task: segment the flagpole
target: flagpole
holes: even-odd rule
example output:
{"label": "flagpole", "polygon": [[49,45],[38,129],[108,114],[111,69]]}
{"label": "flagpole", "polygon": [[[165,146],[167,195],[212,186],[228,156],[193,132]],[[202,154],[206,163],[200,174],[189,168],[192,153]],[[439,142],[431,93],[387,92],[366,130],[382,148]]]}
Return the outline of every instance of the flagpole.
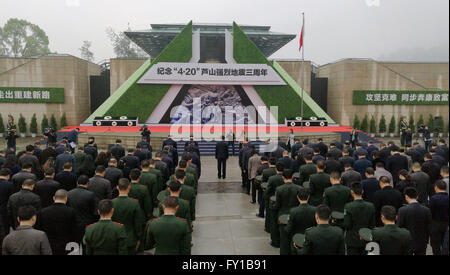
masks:
{"label": "flagpole", "polygon": [[[302,121],[304,120],[303,115],[303,106],[304,88],[304,47],[304,43],[305,25],[305,17],[304,12],[302,12],[303,22],[301,34],[303,36],[301,37],[302,43],[302,60],[301,79],[301,83],[303,87],[301,87],[302,91],[301,96],[301,115]],[[301,132],[303,132],[303,123],[301,123]]]}

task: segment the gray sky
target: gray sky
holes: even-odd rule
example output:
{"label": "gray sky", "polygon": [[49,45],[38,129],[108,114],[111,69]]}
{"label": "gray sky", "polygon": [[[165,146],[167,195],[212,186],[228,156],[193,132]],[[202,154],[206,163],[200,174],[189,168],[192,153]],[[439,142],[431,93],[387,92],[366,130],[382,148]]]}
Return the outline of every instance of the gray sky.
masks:
{"label": "gray sky", "polygon": [[[321,64],[335,61],[342,58],[372,58],[380,60],[425,61],[449,61],[449,0],[443,0],[213,0],[0,0],[0,25],[4,25],[9,18],[13,17],[27,20],[40,26],[49,36],[50,50],[80,56],[79,49],[83,40],[93,41],[91,49],[94,53],[95,62],[115,56],[110,42],[104,30],[110,26],[116,30],[126,30],[128,23],[131,28],[137,30],[150,28],[149,23],[187,23],[190,19],[197,23],[230,23],[235,20],[238,24],[261,25],[271,25],[273,31],[298,35],[301,27],[301,11],[306,13],[305,59]],[[301,58],[298,49],[297,38],[270,57],[274,58]]]}

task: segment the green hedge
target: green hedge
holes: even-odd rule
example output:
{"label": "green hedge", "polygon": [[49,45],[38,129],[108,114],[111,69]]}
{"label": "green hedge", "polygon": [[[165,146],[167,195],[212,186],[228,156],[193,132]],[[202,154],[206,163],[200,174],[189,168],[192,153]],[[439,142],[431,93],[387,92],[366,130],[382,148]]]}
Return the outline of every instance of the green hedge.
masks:
{"label": "green hedge", "polygon": [[[146,73],[144,72],[126,92],[116,101],[106,113],[105,115],[114,116],[119,116],[126,115],[131,117],[136,116],[138,117],[140,123],[145,123],[148,118],[171,86],[167,84],[140,84],[135,83]],[[167,46],[151,63],[150,67],[159,62],[189,62],[192,56],[192,21],[167,45]]]}
{"label": "green hedge", "polygon": [[[283,124],[285,118],[292,118],[300,116],[301,104],[301,99],[292,87],[287,85],[285,86],[254,86],[256,91],[268,108],[271,106],[279,106],[278,111],[278,122]],[[244,64],[266,64],[273,67],[272,63],[269,61],[254,43],[242,30],[236,23],[233,23],[233,56],[237,63]],[[316,116],[315,114],[308,105],[304,103],[303,108],[303,117],[309,117]],[[286,82],[286,81],[281,75],[280,77]]]}

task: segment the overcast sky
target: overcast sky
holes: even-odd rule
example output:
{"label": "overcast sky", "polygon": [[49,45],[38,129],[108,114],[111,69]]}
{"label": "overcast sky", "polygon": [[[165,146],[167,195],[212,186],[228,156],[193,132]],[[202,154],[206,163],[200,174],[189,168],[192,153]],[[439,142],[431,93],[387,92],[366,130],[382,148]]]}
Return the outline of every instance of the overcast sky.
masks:
{"label": "overcast sky", "polygon": [[[0,0],[0,25],[4,25],[10,17],[27,20],[39,26],[48,34],[52,51],[80,56],[79,49],[83,40],[91,41],[96,62],[115,56],[105,30],[109,26],[117,30],[125,30],[129,24],[132,30],[150,29],[150,23],[187,23],[190,19],[197,23],[230,23],[234,20],[239,24],[272,26],[272,31],[298,35],[301,27],[301,11],[306,13],[305,59],[321,64],[335,61],[342,58],[373,58],[379,60],[425,61],[449,61],[449,0],[216,0]],[[297,38],[270,57],[274,58],[301,58],[298,49]]]}

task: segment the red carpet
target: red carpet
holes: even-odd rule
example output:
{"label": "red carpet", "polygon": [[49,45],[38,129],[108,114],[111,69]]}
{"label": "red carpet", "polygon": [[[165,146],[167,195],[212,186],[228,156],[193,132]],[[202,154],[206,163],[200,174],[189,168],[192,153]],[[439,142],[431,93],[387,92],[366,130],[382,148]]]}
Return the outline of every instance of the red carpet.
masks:
{"label": "red carpet", "polygon": [[[80,132],[88,132],[92,133],[105,132],[117,133],[122,132],[139,132],[141,126],[133,127],[107,127],[85,126],[67,126],[59,131],[64,132],[70,131],[76,128],[80,128]],[[348,126],[331,126],[327,127],[303,127],[303,132],[351,132],[352,128]],[[206,127],[211,131],[219,131],[228,132],[231,126],[204,126],[190,126],[190,132],[202,131],[202,128]],[[159,126],[147,126],[151,132],[169,132],[172,126],[166,125]],[[279,125],[281,126],[276,126],[279,132],[288,132],[291,128],[297,133],[301,132],[301,127],[289,127]],[[236,132],[236,127],[239,132],[243,127],[246,132],[254,132],[258,130],[257,126],[252,126],[238,127],[234,126],[233,131]],[[269,132],[271,127],[265,127],[267,132]],[[181,133],[182,126],[177,126],[179,130]]]}

